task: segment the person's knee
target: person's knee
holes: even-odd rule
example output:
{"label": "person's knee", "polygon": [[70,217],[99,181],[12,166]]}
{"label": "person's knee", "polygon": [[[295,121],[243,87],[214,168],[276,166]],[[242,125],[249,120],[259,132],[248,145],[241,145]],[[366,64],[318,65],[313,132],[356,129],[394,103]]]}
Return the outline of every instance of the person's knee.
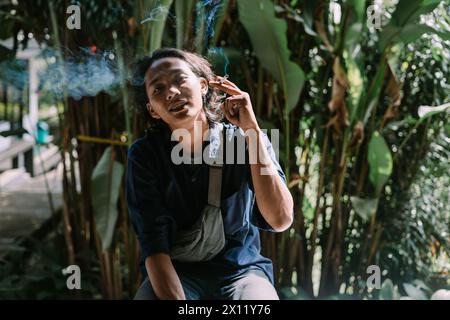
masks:
{"label": "person's knee", "polygon": [[272,284],[265,275],[258,273],[250,273],[243,278],[237,283],[233,297],[234,300],[279,300],[277,292]]}

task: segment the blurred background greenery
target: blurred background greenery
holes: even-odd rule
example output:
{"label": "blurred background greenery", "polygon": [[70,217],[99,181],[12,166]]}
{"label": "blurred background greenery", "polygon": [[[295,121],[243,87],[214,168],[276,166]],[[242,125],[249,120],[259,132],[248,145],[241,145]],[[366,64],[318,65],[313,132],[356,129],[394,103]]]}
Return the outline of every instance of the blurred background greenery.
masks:
{"label": "blurred background greenery", "polygon": [[[123,180],[127,147],[145,131],[144,119],[130,95],[130,73],[137,58],[165,46],[187,49],[208,57],[219,75],[229,74],[231,79],[250,94],[261,128],[280,128],[280,161],[286,173],[295,204],[295,220],[291,229],[281,234],[262,233],[262,252],[273,260],[277,288],[283,299],[429,299],[437,290],[450,288],[449,118],[450,6],[448,1],[422,0],[375,1],[361,0],[129,0],[31,1],[11,0],[0,3],[1,39],[10,43],[0,45],[1,102],[0,117],[14,129],[23,128],[23,114],[29,113],[27,61],[16,57],[33,41],[38,44],[42,67],[39,74],[39,118],[48,122],[61,157],[62,205],[54,208],[50,219],[31,235],[20,237],[0,261],[0,298],[62,299],[85,298],[127,299],[133,296],[141,280],[138,269],[138,245],[128,219]],[[69,264],[78,264],[82,271],[82,290],[68,291],[61,270]],[[369,265],[378,265],[382,272],[382,289],[372,289],[366,286]],[[65,24],[70,15],[66,10],[70,4],[80,5],[81,29],[70,30]]]}

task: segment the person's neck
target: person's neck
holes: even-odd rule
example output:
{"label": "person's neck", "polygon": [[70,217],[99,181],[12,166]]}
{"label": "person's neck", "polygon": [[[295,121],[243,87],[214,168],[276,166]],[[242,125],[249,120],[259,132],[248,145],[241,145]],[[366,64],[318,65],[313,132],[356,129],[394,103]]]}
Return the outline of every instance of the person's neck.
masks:
{"label": "person's neck", "polygon": [[194,122],[194,126],[188,129],[191,138],[190,141],[191,142],[190,146],[186,146],[191,153],[191,157],[197,157],[197,156],[196,152],[202,152],[203,146],[203,138],[205,133],[208,129],[209,127],[208,122],[205,118],[205,121],[197,120]]}
{"label": "person's neck", "polygon": [[182,143],[184,150],[190,150],[191,156],[194,157],[196,156],[196,152],[202,152],[203,142],[203,138],[206,132],[209,128],[208,120],[207,119],[205,114],[201,115],[195,120],[192,126],[182,128],[187,130],[188,132],[189,139],[185,141],[181,139],[180,143]]}

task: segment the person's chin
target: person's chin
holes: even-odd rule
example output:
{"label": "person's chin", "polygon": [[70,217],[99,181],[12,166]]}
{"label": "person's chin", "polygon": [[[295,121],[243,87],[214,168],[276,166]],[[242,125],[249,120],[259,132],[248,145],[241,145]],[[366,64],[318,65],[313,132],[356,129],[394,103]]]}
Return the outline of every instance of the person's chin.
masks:
{"label": "person's chin", "polygon": [[188,109],[182,111],[175,114],[174,115],[176,118],[184,123],[187,123],[192,122],[192,126],[194,121],[201,121],[201,110],[196,110],[192,108],[188,108]]}
{"label": "person's chin", "polygon": [[199,109],[191,106],[187,106],[181,110],[176,111],[171,113],[172,116],[170,120],[168,119],[171,123],[170,126],[172,127],[189,129],[193,127],[196,120],[197,121],[201,121],[202,119],[202,110],[201,108]]}
{"label": "person's chin", "polygon": [[192,113],[191,110],[187,109],[172,114],[172,126],[179,128],[187,128],[192,126],[194,121],[195,121],[195,113]]}

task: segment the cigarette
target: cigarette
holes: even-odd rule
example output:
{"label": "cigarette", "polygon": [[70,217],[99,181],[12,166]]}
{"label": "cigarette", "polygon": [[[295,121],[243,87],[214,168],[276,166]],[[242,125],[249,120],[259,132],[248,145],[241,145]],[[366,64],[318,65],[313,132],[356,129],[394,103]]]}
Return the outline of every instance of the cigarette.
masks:
{"label": "cigarette", "polygon": [[220,84],[223,84],[225,80],[227,80],[229,76],[228,74],[225,74],[224,77],[223,77],[219,80]]}

